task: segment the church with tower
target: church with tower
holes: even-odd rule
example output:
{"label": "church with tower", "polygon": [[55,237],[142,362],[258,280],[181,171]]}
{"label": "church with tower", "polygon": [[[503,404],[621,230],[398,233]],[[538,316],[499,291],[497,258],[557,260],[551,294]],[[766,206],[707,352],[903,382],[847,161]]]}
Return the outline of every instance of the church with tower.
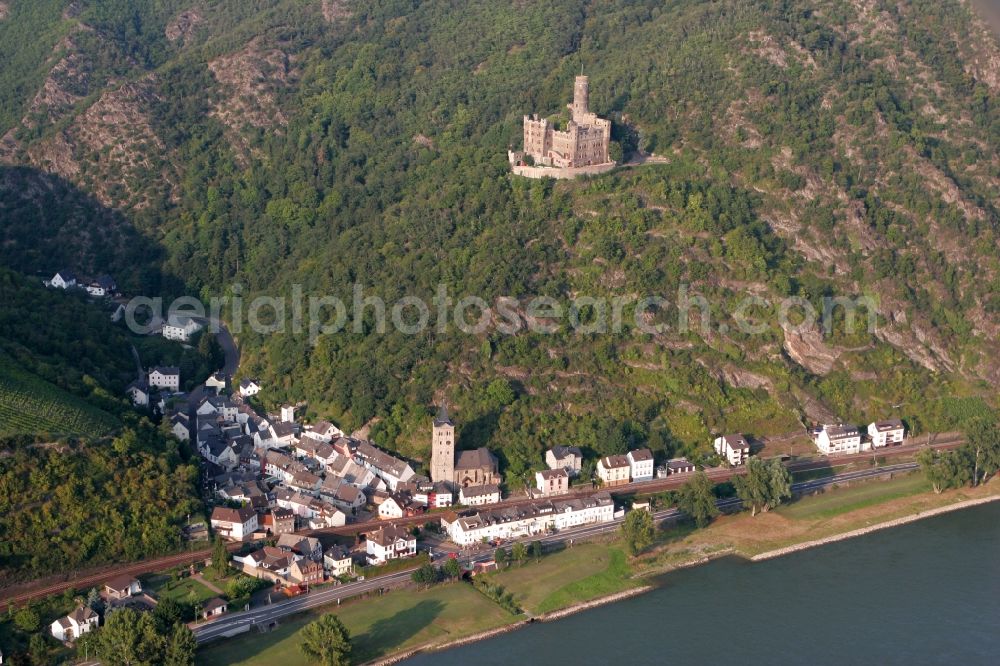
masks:
{"label": "church with tower", "polygon": [[455,446],[456,441],[454,424],[449,417],[447,407],[442,405],[432,424],[432,441],[431,478],[433,482],[444,482],[454,487],[468,487],[500,483],[497,458],[485,447],[456,453]]}

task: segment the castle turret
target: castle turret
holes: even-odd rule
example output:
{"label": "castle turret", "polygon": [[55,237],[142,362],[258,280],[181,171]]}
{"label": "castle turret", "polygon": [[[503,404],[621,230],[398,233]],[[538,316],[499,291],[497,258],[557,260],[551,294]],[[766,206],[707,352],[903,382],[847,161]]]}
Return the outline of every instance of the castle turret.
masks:
{"label": "castle turret", "polygon": [[442,404],[437,417],[433,420],[432,431],[432,444],[431,477],[432,481],[439,482],[452,483],[454,478],[455,456],[455,449],[454,426],[448,415],[447,405]]}
{"label": "castle turret", "polygon": [[588,77],[584,75],[580,75],[575,78],[574,91],[574,97],[572,107],[572,119],[579,123],[584,121],[584,117],[589,113],[589,86]]}

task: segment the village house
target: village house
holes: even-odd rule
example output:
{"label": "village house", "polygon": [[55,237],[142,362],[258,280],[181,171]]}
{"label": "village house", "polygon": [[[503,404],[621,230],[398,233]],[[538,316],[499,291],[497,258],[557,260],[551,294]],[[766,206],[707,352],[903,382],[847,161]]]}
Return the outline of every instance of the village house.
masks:
{"label": "village house", "polygon": [[563,468],[536,471],[535,476],[536,488],[542,495],[547,496],[557,495],[566,493],[569,489],[569,473]]}
{"label": "village house", "polygon": [[629,483],[631,468],[629,460],[625,455],[614,455],[601,458],[598,462],[596,469],[598,477],[605,486],[615,486]]}
{"label": "village house", "polygon": [[205,384],[206,388],[214,389],[218,393],[225,390],[227,387],[227,382],[226,375],[220,371],[214,373],[206,379]]}
{"label": "village house", "polygon": [[713,445],[715,451],[731,465],[736,466],[745,464],[750,455],[750,447],[748,442],[744,436],[740,434],[731,434],[718,437],[714,440]]}
{"label": "village house", "polygon": [[276,543],[277,547],[288,550],[296,555],[317,561],[321,560],[323,554],[322,545],[318,538],[289,533],[280,535]]}
{"label": "village house", "polygon": [[323,583],[324,577],[324,570],[322,564],[312,560],[303,558],[294,561],[289,568],[288,579],[293,582],[300,584],[310,585]]}
{"label": "village house", "polygon": [[905,428],[901,420],[897,419],[883,421],[877,421],[869,424],[867,431],[873,448],[880,448],[888,445],[903,444],[905,433]]}
{"label": "village house", "polygon": [[310,428],[309,432],[316,438],[329,443],[335,438],[342,437],[345,433],[328,421],[323,420],[315,424]]}
{"label": "village house", "polygon": [[129,397],[133,405],[144,407],[149,405],[150,398],[148,386],[144,380],[136,380],[130,383],[126,388],[126,393]]}
{"label": "village house", "polygon": [[685,458],[669,459],[666,464],[666,469],[667,475],[690,473],[696,471],[696,466]]}
{"label": "village house", "polygon": [[331,504],[315,498],[311,503],[312,515],[308,519],[308,525],[310,529],[320,529],[345,526],[347,521],[347,517],[345,513]]}
{"label": "village house", "polygon": [[602,492],[587,498],[563,500],[542,500],[534,503],[481,511],[475,514],[462,516],[446,515],[442,517],[442,527],[454,543],[461,546],[476,544],[485,541],[504,540],[539,535],[551,530],[557,530],[589,524],[609,522],[615,519],[614,504],[610,494]]}
{"label": "village house", "polygon": [[630,467],[630,474],[632,482],[650,480],[654,478],[654,457],[651,451],[646,448],[629,451],[627,455]]}
{"label": "village house", "polygon": [[75,288],[78,286],[76,273],[66,270],[61,270],[54,275],[48,282],[47,285],[54,288],[67,289]]}
{"label": "village house", "polygon": [[324,566],[331,577],[341,577],[350,576],[353,571],[353,561],[350,552],[345,548],[341,546],[335,545],[326,550],[323,555],[323,560]]}
{"label": "village house", "polygon": [[273,535],[280,535],[294,532],[295,528],[295,516],[294,512],[286,508],[277,507],[273,509],[264,516],[264,528]]}
{"label": "village house", "polygon": [[239,382],[239,392],[242,397],[250,397],[256,395],[261,392],[261,387],[259,383],[256,379],[244,378]]}
{"label": "village house", "polygon": [[170,418],[171,427],[171,431],[174,436],[183,441],[188,441],[190,438],[190,429],[188,415],[182,412],[178,412]]}
{"label": "village house", "polygon": [[142,593],[142,588],[140,582],[136,578],[127,575],[123,575],[112,578],[104,583],[104,595],[110,601],[118,601],[126,599]]}
{"label": "village house", "polygon": [[57,640],[65,642],[72,642],[81,636],[97,628],[99,623],[99,615],[88,606],[81,605],[68,615],[53,622],[50,627],[50,632]]}
{"label": "village house", "polygon": [[479,506],[499,503],[501,500],[501,491],[499,486],[495,484],[487,484],[473,486],[461,487],[459,493],[459,503],[466,506]]}
{"label": "village house", "polygon": [[168,366],[158,366],[151,369],[148,373],[148,382],[149,386],[163,389],[173,392],[179,391],[180,387],[180,373],[178,367]]}
{"label": "village house", "polygon": [[114,295],[117,291],[117,285],[114,279],[108,275],[101,275],[87,284],[85,288],[89,295],[93,297],[102,297]]}
{"label": "village house", "polygon": [[162,336],[167,339],[183,342],[189,342],[192,336],[204,327],[190,316],[175,314],[170,314],[162,329]]}
{"label": "village house", "polygon": [[211,599],[207,600],[202,608],[202,618],[207,620],[208,619],[221,616],[227,612],[227,602],[219,597],[214,597]]}
{"label": "village house", "polygon": [[232,560],[241,566],[242,572],[253,577],[280,583],[287,580],[291,565],[295,558],[294,554],[290,551],[270,546],[264,546],[245,555],[234,555]]}
{"label": "village house", "polygon": [[81,605],[69,614],[53,622],[50,628],[51,635],[60,641],[71,643],[82,635],[90,632],[99,626],[99,615],[88,606]]}
{"label": "village house", "polygon": [[571,477],[579,475],[582,465],[583,456],[580,448],[573,446],[555,446],[547,451],[545,457],[545,461],[548,468],[553,470],[560,469],[565,469]]}
{"label": "village house", "polygon": [[862,449],[861,432],[859,428],[853,425],[843,424],[835,424],[833,425],[824,425],[817,435],[815,441],[818,448],[822,453],[827,455],[859,453]]}
{"label": "village house", "polygon": [[353,515],[367,503],[367,499],[364,493],[358,488],[342,479],[332,475],[326,475],[319,489],[319,494],[321,498],[331,503],[344,511]]}
{"label": "village house", "polygon": [[258,529],[258,516],[250,507],[241,507],[237,509],[226,507],[214,507],[211,517],[211,525],[218,535],[224,538],[237,541],[245,540]]}
{"label": "village house", "polygon": [[367,441],[362,441],[357,444],[355,455],[360,464],[369,469],[386,483],[389,489],[394,491],[399,483],[410,480],[416,473],[409,464],[382,451]]}
{"label": "village house", "polygon": [[376,565],[383,564],[389,560],[414,556],[416,552],[416,538],[403,528],[392,525],[386,525],[366,535],[366,555],[369,564]]}

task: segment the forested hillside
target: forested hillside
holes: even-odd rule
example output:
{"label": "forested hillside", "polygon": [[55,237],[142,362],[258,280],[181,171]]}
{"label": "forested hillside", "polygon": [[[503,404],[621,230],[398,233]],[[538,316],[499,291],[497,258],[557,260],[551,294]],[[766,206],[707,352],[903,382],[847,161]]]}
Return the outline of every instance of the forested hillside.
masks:
{"label": "forested hillside", "polygon": [[[461,427],[462,444],[487,444],[500,453],[511,479],[539,463],[544,446],[569,442],[612,453],[636,442],[696,456],[712,431],[740,430],[757,436],[790,432],[807,419],[866,419],[896,411],[918,429],[949,429],[993,399],[999,378],[1000,266],[997,255],[1000,173],[1000,51],[995,37],[961,0],[669,0],[453,0],[302,0],[14,1],[0,25],[0,160],[31,169],[9,171],[3,183],[0,261],[24,272],[54,270],[53,258],[80,266],[121,265],[134,290],[210,295],[241,284],[245,294],[288,294],[293,284],[349,300],[353,283],[390,300],[409,294],[429,300],[441,283],[455,296],[614,296],[655,294],[673,298],[681,284],[709,299],[717,323],[749,292],[765,298],[872,295],[878,299],[881,326],[875,335],[859,329],[740,336],[732,327],[696,334],[547,335],[344,333],[310,345],[305,334],[241,335],[246,374],[262,377],[267,402],[308,399],[310,415],[333,418],[349,430],[371,421],[378,442],[418,457],[427,453],[430,405],[448,398]],[[592,110],[614,120],[615,152],[658,156],[667,162],[626,168],[592,180],[552,183],[511,178],[505,150],[520,144],[521,115],[559,113],[581,68],[590,76]],[[56,186],[78,190],[83,216],[34,205]],[[97,242],[57,242],[78,233]]]}

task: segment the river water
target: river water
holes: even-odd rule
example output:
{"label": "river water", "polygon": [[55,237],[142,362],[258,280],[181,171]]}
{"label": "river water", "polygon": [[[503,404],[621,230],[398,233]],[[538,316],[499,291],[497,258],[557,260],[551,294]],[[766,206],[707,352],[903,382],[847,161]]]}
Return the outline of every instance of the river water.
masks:
{"label": "river water", "polygon": [[411,666],[547,664],[834,664],[1000,664],[1000,502],[940,516],[895,528],[758,563],[729,558],[662,576],[656,591],[548,623],[537,624],[482,642],[439,653],[418,656],[405,662]]}

